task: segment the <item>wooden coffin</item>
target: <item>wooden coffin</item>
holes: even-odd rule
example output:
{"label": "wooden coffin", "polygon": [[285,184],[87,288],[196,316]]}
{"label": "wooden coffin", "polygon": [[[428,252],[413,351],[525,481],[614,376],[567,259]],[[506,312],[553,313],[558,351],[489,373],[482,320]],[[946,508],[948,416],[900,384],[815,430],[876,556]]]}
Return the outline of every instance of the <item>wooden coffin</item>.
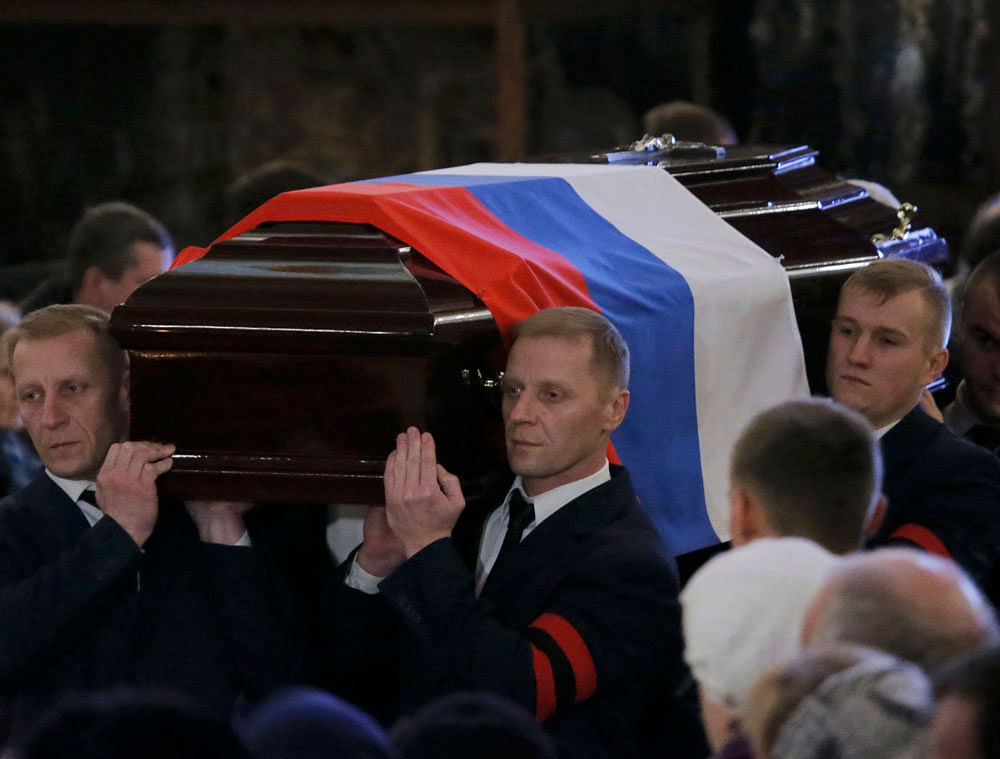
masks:
{"label": "wooden coffin", "polygon": [[[112,329],[131,357],[131,438],[167,440],[178,445],[173,470],[161,480],[162,491],[185,497],[217,497],[262,500],[324,500],[342,503],[382,503],[382,464],[398,432],[411,424],[434,431],[444,466],[461,475],[467,494],[473,495],[504,455],[495,386],[506,355],[492,315],[476,297],[417,251],[370,225],[321,222],[267,222],[210,247],[205,256],[146,283],[112,314]],[[722,218],[780,260],[789,275],[811,386],[820,390],[827,334],[840,284],[851,271],[883,255],[905,255],[944,264],[948,248],[930,232],[904,236],[896,211],[872,200],[863,189],[830,176],[816,165],[816,152],[806,147],[782,149],[645,144],[583,158],[598,163],[650,163],[669,172]]]}
{"label": "wooden coffin", "polygon": [[411,424],[436,431],[444,466],[461,473],[471,489],[504,455],[494,386],[506,356],[490,312],[474,296],[415,251],[374,228],[345,224],[288,224],[260,229],[214,245],[203,259],[171,271],[144,285],[113,312],[112,328],[131,358],[131,438],[172,441],[177,447],[173,470],[162,478],[161,491],[187,497],[219,497],[256,500],[324,500],[343,503],[380,503],[384,462],[398,432]]}

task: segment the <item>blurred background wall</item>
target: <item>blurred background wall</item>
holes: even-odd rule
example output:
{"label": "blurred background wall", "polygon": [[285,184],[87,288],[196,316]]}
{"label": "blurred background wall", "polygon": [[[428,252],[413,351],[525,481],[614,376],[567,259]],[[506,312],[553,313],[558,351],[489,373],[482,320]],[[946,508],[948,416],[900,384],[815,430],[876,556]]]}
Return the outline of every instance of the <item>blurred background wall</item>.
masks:
{"label": "blurred background wall", "polygon": [[986,0],[622,0],[615,2],[544,0],[95,0],[0,2],[0,266],[20,265],[62,258],[69,228],[86,206],[114,198],[131,201],[164,220],[179,245],[208,244],[229,226],[223,192],[236,177],[266,162],[281,158],[333,182],[478,161],[613,147],[641,137],[641,116],[647,108],[667,100],[688,98],[726,114],[745,142],[810,144],[822,151],[821,164],[845,176],[875,179],[922,208],[918,219],[958,243],[977,202],[1000,189],[1000,10]]}

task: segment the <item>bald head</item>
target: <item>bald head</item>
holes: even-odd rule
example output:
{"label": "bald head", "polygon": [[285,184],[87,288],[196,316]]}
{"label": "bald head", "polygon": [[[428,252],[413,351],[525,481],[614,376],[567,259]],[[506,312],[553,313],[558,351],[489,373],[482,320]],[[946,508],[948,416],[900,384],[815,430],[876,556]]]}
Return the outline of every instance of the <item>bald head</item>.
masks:
{"label": "bald head", "polygon": [[824,584],[807,612],[803,628],[803,644],[810,647],[836,643],[852,643],[879,649],[916,663],[931,673],[954,658],[1000,641],[1000,630],[991,607],[969,577],[950,560],[910,549],[889,548],[848,557]]}

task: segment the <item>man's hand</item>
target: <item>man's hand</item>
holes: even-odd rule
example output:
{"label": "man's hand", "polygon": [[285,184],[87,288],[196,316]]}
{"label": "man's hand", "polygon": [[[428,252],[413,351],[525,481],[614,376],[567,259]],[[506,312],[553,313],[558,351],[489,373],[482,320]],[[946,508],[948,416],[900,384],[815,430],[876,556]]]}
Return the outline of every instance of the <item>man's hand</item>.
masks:
{"label": "man's hand", "polygon": [[147,442],[125,442],[111,445],[98,475],[96,497],[98,505],[105,514],[117,522],[139,546],[143,545],[153,530],[158,516],[158,500],[155,481],[158,476],[171,468],[175,445]]}
{"label": "man's hand", "polygon": [[407,557],[402,543],[389,527],[387,520],[385,507],[371,507],[366,515],[363,524],[363,543],[356,556],[359,566],[370,574],[382,578],[387,577],[405,561]]}
{"label": "man's hand", "polygon": [[398,434],[396,450],[387,458],[385,473],[386,514],[388,526],[401,542],[407,558],[438,539],[449,536],[465,504],[458,478],[448,472],[437,463],[435,445],[431,435],[410,427],[406,432]]}
{"label": "man's hand", "polygon": [[188,512],[198,529],[200,538],[204,542],[232,545],[236,544],[246,532],[243,515],[254,505],[250,502],[206,501],[187,501],[185,505]]}

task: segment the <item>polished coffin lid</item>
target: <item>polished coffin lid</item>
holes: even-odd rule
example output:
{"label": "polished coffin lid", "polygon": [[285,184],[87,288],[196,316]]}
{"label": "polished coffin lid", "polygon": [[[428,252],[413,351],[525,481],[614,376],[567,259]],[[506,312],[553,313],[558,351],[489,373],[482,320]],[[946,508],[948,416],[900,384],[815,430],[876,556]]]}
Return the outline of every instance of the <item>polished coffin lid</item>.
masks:
{"label": "polished coffin lid", "polygon": [[439,430],[443,464],[465,473],[473,486],[503,455],[502,434],[496,421],[496,398],[487,388],[496,380],[504,356],[495,321],[480,301],[411,248],[375,229],[357,224],[291,224],[273,230],[267,226],[214,245],[209,256],[150,281],[113,313],[113,330],[131,355],[131,438],[167,440],[178,445],[172,473],[162,478],[162,490],[179,495],[264,500],[333,500],[344,503],[372,503],[382,498],[381,473],[395,433],[411,424]]}
{"label": "polished coffin lid", "polygon": [[[632,407],[610,453],[629,465],[643,504],[677,551],[693,550],[726,537],[725,475],[732,438],[761,407],[807,393],[786,274],[793,274],[829,300],[846,271],[880,255],[870,235],[892,233],[896,214],[869,200],[863,191],[820,174],[833,201],[825,202],[816,182],[785,179],[793,171],[816,171],[804,148],[795,166],[771,151],[733,159],[680,158],[680,182],[665,171],[661,161],[596,161],[591,165],[484,164],[280,195],[232,229],[203,256],[146,284],[113,314],[113,327],[132,357],[132,436],[177,442],[176,469],[163,479],[165,488],[183,495],[380,503],[382,463],[397,432],[410,423],[435,432],[443,462],[473,491],[492,463],[502,460],[502,436],[489,388],[503,362],[501,338],[517,320],[546,305],[585,305],[602,311],[621,328],[633,351]],[[814,250],[839,239],[836,260]],[[764,240],[785,269],[747,238]],[[715,212],[690,194],[705,194]],[[846,223],[845,207],[860,218]]]}

